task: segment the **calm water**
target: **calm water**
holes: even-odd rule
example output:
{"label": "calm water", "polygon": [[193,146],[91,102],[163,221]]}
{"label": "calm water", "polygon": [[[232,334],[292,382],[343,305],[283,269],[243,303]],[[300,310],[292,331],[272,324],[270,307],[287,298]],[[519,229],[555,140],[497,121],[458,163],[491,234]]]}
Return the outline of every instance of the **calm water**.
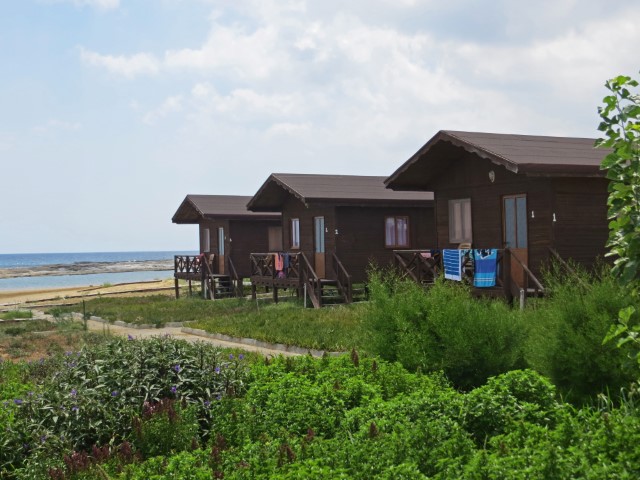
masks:
{"label": "calm water", "polygon": [[[198,253],[191,251],[166,251],[164,252],[106,252],[84,253],[54,253],[32,254],[0,254],[0,268],[35,267],[45,265],[70,264],[82,262],[108,262],[112,263],[154,260],[172,260],[174,255],[192,255]],[[171,278],[173,274],[172,270],[166,271],[147,271],[76,275],[40,276],[0,279],[0,290],[36,289],[47,288],[69,287],[136,282]]]}

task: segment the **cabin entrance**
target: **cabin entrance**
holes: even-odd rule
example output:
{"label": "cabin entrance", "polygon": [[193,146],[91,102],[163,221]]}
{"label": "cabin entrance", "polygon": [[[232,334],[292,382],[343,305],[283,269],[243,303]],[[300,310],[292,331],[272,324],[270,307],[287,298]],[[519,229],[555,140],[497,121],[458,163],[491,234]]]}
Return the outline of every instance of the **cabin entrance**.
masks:
{"label": "cabin entrance", "polygon": [[218,273],[224,276],[225,272],[225,235],[223,227],[219,227],[218,230]]}
{"label": "cabin entrance", "polygon": [[[528,244],[527,221],[527,203],[526,194],[519,194],[517,195],[508,195],[503,197],[502,205],[503,227],[503,240],[505,248],[509,248],[516,257],[526,266],[528,265]],[[512,258],[511,263],[511,277],[519,286],[523,286],[525,274],[521,264],[517,260]]]}
{"label": "cabin entrance", "polygon": [[278,252],[283,250],[283,245],[282,226],[269,226],[268,229],[268,252]]}
{"label": "cabin entrance", "polygon": [[325,262],[325,221],[324,217],[314,217],[314,241],[315,271],[319,278],[325,278],[326,273]]}

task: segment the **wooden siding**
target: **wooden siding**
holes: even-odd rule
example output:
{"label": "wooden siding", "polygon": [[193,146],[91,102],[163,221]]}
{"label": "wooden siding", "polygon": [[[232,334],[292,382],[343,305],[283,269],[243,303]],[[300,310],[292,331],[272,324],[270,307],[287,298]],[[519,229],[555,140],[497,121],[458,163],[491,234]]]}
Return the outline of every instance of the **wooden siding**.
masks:
{"label": "wooden siding", "polygon": [[385,218],[391,216],[406,216],[409,220],[409,240],[410,244],[407,248],[423,248],[427,249],[436,247],[435,221],[432,207],[425,208],[399,207],[336,207],[336,227],[339,232],[335,236],[336,252],[341,261],[356,283],[366,280],[366,274],[369,263],[374,262],[381,267],[391,264],[393,248],[385,248]]}
{"label": "wooden siding", "polygon": [[[500,166],[460,149],[456,149],[459,156],[454,160],[450,160],[450,167],[445,170],[433,181],[436,200],[437,243],[439,248],[457,248],[458,244],[449,243],[449,214],[448,203],[449,199],[471,198],[472,232],[472,244],[474,248],[503,248],[502,199],[504,195],[527,194],[528,248],[528,262],[534,274],[539,275],[541,264],[549,259],[548,247],[552,247],[552,194],[551,179],[544,177],[528,177],[511,172]],[[491,182],[489,176],[490,171],[494,171],[495,179]]]}
{"label": "wooden siding", "polygon": [[253,221],[231,220],[229,234],[230,239],[228,249],[239,276],[248,278],[251,274],[250,253],[255,252],[267,252],[269,244],[268,239],[268,231],[270,226],[279,225],[280,221],[279,218],[277,222],[271,221]]}
{"label": "wooden siding", "polygon": [[[335,237],[334,232],[336,227],[335,216],[335,207],[330,205],[324,205],[307,207],[295,197],[290,196],[285,202],[282,208],[283,244],[284,251],[300,251],[304,253],[312,265],[314,264],[314,217],[323,216],[325,220],[325,243],[326,261],[325,278],[334,278],[334,273],[331,260],[331,253],[335,251]],[[291,218],[298,218],[300,222],[300,249],[292,249],[291,244]]]}
{"label": "wooden siding", "polygon": [[[268,251],[268,227],[280,225],[280,218],[272,220],[224,220],[220,219],[210,220],[202,220],[199,227],[200,231],[200,252],[204,246],[202,242],[204,229],[209,228],[210,232],[210,253],[218,254],[218,228],[224,228],[225,238],[225,256],[230,257],[235,265],[238,276],[249,277],[251,272],[249,257],[250,253],[257,251]],[[218,273],[217,260],[214,264],[214,273]]]}
{"label": "wooden siding", "polygon": [[553,179],[554,204],[553,211],[556,215],[556,222],[553,223],[554,247],[563,258],[570,258],[588,266],[592,265],[596,257],[603,257],[606,251],[605,246],[608,236],[607,205],[608,189],[608,180],[601,178],[580,179],[562,178]]}

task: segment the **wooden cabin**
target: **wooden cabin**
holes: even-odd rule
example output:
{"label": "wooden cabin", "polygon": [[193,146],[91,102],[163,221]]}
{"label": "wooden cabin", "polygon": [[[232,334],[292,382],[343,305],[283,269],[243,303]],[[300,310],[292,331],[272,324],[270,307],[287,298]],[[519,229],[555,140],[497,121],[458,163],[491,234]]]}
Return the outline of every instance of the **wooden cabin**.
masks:
{"label": "wooden cabin", "polygon": [[516,282],[526,282],[524,269],[539,278],[542,266],[557,254],[564,259],[572,259],[590,267],[597,257],[603,256],[608,235],[607,208],[608,182],[599,167],[607,151],[594,148],[595,139],[448,131],[440,131],[384,181],[387,187],[396,191],[427,191],[435,193],[437,248],[456,248],[461,244],[471,243],[474,248],[491,248],[506,249],[512,254],[511,268]]}
{"label": "wooden cabin", "polygon": [[[300,274],[306,282],[307,275],[320,280],[307,288],[317,292],[317,298],[322,296],[322,286],[337,283],[346,301],[351,301],[348,284],[364,282],[370,262],[383,266],[390,263],[394,249],[426,247],[435,243],[435,230],[432,193],[419,192],[395,192],[386,188],[384,184],[385,177],[366,176],[293,174],[274,173],[268,178],[248,204],[248,209],[255,212],[278,212],[282,214],[283,248],[294,264],[292,282]],[[279,287],[288,287],[287,278],[271,279],[276,275],[270,270],[269,257],[258,253],[252,256],[255,270],[251,280],[254,284]],[[298,271],[298,267],[306,269],[304,274]]]}
{"label": "wooden cabin", "polygon": [[[212,295],[223,290],[218,284],[232,283],[237,287],[241,285],[243,278],[247,278],[251,275],[250,253],[256,250],[278,251],[282,249],[282,233],[280,212],[253,212],[246,209],[251,196],[205,195],[187,195],[172,218],[172,222],[178,224],[199,224],[199,250],[201,254],[200,258],[176,257],[174,275],[176,279],[201,280],[204,276],[211,275],[215,287],[211,291]],[[241,289],[237,288],[236,292],[241,293]]]}

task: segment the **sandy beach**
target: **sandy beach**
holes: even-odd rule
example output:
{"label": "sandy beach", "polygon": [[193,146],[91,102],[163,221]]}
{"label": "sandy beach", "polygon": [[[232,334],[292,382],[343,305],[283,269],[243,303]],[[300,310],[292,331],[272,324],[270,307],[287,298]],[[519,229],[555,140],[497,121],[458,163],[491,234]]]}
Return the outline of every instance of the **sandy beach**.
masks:
{"label": "sandy beach", "polygon": [[0,311],[15,309],[21,307],[41,307],[47,305],[60,305],[80,302],[85,299],[94,298],[100,296],[127,296],[161,294],[173,295],[174,283],[172,279],[143,282],[96,286],[70,287],[21,290],[0,290]]}

